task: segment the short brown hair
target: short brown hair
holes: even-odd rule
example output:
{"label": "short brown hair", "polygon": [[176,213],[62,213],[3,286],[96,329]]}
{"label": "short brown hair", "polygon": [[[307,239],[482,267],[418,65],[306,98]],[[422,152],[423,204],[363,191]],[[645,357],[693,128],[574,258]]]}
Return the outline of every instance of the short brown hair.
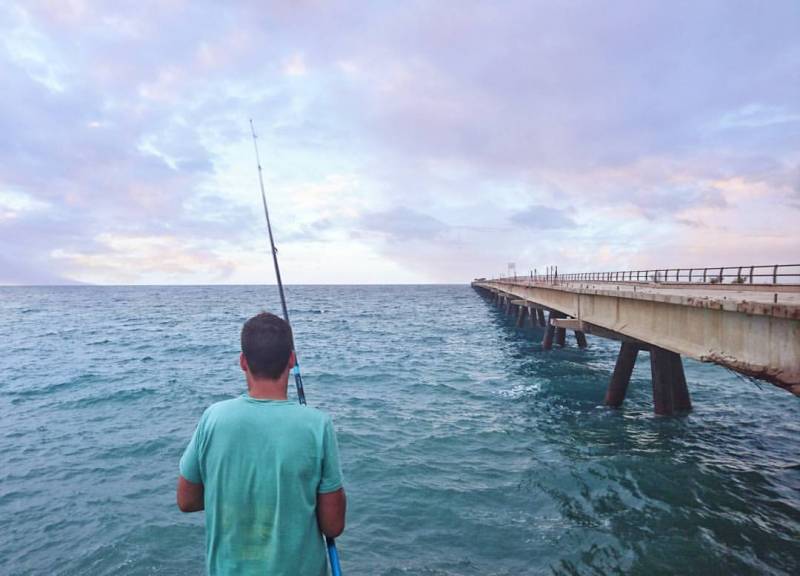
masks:
{"label": "short brown hair", "polygon": [[246,321],[241,332],[241,347],[251,373],[257,377],[274,379],[280,376],[288,364],[293,348],[293,340],[291,328],[286,321],[271,313],[263,312]]}

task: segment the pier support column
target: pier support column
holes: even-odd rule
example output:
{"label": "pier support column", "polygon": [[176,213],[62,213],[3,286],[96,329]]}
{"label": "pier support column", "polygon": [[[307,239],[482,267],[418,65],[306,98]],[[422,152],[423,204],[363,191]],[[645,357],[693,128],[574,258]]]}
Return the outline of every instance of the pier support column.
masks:
{"label": "pier support column", "polygon": [[540,327],[546,327],[547,323],[544,310],[542,308],[538,308],[537,310],[536,308],[537,314],[537,319]]}
{"label": "pier support column", "polygon": [[[555,331],[555,327],[550,323],[548,318],[543,338],[542,343],[543,350],[551,350],[552,348]],[[554,313],[550,311],[549,318],[555,318]]]}
{"label": "pier support column", "polygon": [[621,406],[625,398],[631,375],[640,349],[638,345],[630,342],[622,342],[621,346],[612,377],[607,390],[604,402],[606,406],[617,408]]}
{"label": "pier support column", "polygon": [[566,329],[561,327],[557,327],[555,332],[555,336],[556,344],[560,347],[564,347],[566,344]]}
{"label": "pier support column", "polygon": [[[566,343],[566,329],[561,327],[556,327],[555,332],[555,340],[556,344],[560,347],[564,347]],[[565,318],[567,316],[559,312],[551,312],[550,319],[554,318],[558,319]]]}
{"label": "pier support column", "polygon": [[677,411],[686,411],[691,409],[691,402],[680,355],[653,345],[650,350],[654,409],[655,413],[659,415],[671,415]]}
{"label": "pier support column", "polygon": [[520,305],[517,306],[518,310],[516,324],[516,328],[521,328],[524,324],[525,319],[527,311],[527,307]]}
{"label": "pier support column", "polygon": [[584,332],[580,331],[576,331],[574,332],[576,339],[579,348],[586,348],[587,346],[587,340]]}

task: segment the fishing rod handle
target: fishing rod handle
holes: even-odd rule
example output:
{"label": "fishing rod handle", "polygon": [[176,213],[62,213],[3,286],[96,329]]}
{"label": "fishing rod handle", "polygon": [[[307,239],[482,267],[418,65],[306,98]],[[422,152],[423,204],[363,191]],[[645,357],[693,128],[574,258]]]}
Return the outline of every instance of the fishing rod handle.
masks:
{"label": "fishing rod handle", "polygon": [[306,405],[306,401],[301,373],[300,372],[299,363],[296,359],[296,364],[291,370],[294,375],[299,404]]}
{"label": "fishing rod handle", "polygon": [[342,576],[342,574],[338,552],[334,539],[326,536],[326,543],[328,551],[331,569],[331,576]]}

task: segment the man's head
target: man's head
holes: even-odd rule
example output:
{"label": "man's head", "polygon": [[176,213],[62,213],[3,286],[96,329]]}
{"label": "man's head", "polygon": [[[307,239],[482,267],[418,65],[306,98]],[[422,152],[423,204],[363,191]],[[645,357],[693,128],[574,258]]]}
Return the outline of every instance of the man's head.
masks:
{"label": "man's head", "polygon": [[242,353],[246,362],[242,367],[255,378],[273,380],[279,378],[286,369],[292,356],[293,342],[291,328],[284,320],[273,314],[263,312],[251,318],[244,324],[241,334],[241,341]]}

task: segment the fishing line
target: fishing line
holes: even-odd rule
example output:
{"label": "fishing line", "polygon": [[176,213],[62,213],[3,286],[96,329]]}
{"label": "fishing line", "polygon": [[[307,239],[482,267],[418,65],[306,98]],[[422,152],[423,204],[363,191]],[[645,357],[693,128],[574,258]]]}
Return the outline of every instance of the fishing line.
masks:
{"label": "fishing line", "polygon": [[[278,252],[274,242],[263,180],[262,169],[257,143],[257,138],[252,118],[250,124],[257,164],[260,188],[267,228],[268,236],[282,308],[284,320],[291,327],[285,295],[281,277],[277,255]],[[332,576],[342,576],[338,552],[334,539],[327,536],[325,537],[331,568]],[[292,370],[297,390],[298,400],[301,405],[306,405],[306,402],[299,362],[294,344],[294,338],[292,333],[292,349],[295,354],[295,365]]]}

